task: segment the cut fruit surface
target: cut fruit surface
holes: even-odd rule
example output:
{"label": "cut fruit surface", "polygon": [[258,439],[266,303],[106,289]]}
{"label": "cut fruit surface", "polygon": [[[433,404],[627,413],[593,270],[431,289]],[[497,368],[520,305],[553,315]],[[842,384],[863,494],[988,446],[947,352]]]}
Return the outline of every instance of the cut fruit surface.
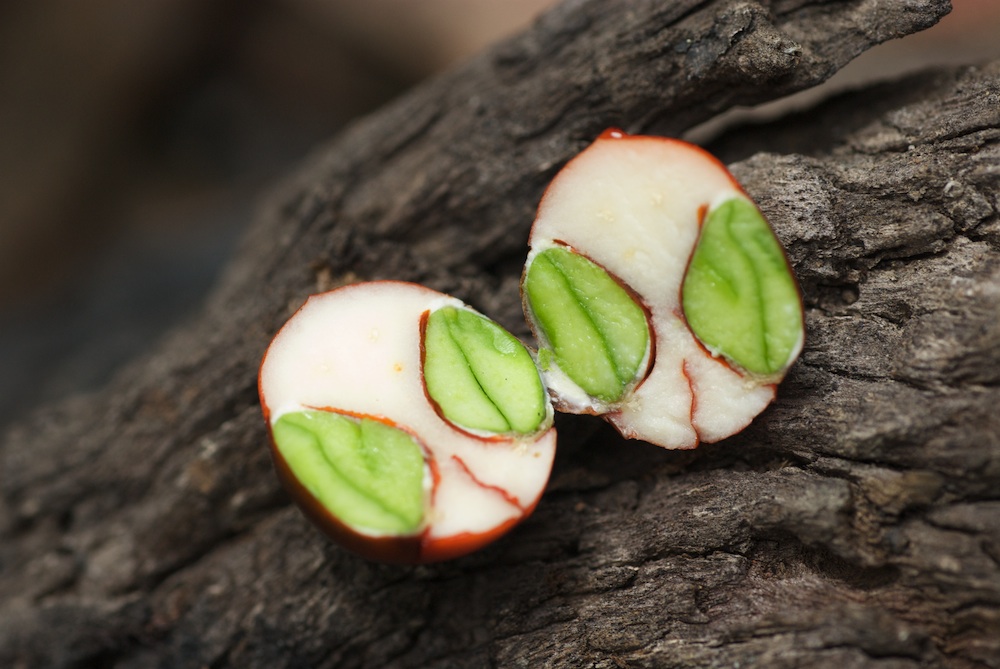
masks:
{"label": "cut fruit surface", "polygon": [[[547,482],[555,449],[555,433],[551,426],[551,412],[528,353],[516,339],[457,300],[416,285],[399,282],[376,282],[354,285],[311,297],[277,334],[262,361],[259,380],[260,398],[272,437],[272,452],[280,477],[306,514],[332,537],[365,556],[388,561],[411,562],[450,558],[474,550],[508,530],[532,511]],[[487,403],[504,409],[505,425],[474,422],[474,434],[442,416],[425,385],[422,352],[439,368],[437,384],[446,385],[451,374],[461,383],[469,376],[491,380],[504,372],[501,352],[519,348],[508,368],[516,390],[532,389],[532,398],[504,398],[496,391]],[[422,340],[422,322],[445,324],[449,336],[428,348]],[[462,368],[457,359],[467,355],[472,361]],[[463,354],[436,348],[452,344]],[[475,407],[483,403],[482,397],[469,403]]]}
{"label": "cut fruit surface", "polygon": [[[626,436],[671,448],[692,448],[700,441],[716,441],[742,430],[774,398],[775,386],[801,350],[803,335],[801,303],[795,281],[775,237],[759,212],[722,164],[698,147],[677,140],[627,135],[619,131],[608,131],[564,167],[549,186],[540,205],[529,242],[531,247],[521,285],[526,315],[543,348],[551,345],[553,365],[543,365],[543,377],[561,411],[602,414]],[[620,281],[624,291],[645,308],[649,325],[649,373],[639,372],[636,386],[624,385],[620,396],[608,392],[611,375],[605,372],[601,384],[581,384],[583,363],[564,365],[563,360],[594,360],[595,341],[577,335],[584,320],[569,299],[548,302],[556,307],[537,307],[540,278],[553,273],[538,261],[569,249]],[[695,256],[706,211],[709,216],[702,248]],[[713,272],[733,282],[731,286],[711,280]],[[727,299],[725,289],[732,288],[740,297]],[[690,262],[693,275],[684,282]],[[698,328],[685,317],[689,311]]]}
{"label": "cut fruit surface", "polygon": [[305,514],[330,536],[364,556],[394,562],[420,562],[458,557],[495,540],[532,512],[548,480],[556,448],[550,394],[562,412],[601,414],[624,435],[669,448],[692,448],[702,441],[717,441],[742,430],[774,399],[776,388],[804,346],[804,320],[797,283],[778,240],[763,216],[721,163],[699,148],[681,141],[608,131],[558,173],[546,192],[532,228],[521,288],[525,315],[540,344],[536,361],[515,336],[455,299],[413,284],[389,281],[358,284],[311,297],[274,338],[260,366],[259,389],[277,473]]}

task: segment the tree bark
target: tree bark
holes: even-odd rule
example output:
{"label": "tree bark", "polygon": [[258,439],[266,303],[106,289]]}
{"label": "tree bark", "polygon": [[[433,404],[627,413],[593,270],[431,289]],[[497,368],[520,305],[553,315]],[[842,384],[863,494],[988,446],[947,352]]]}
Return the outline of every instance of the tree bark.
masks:
{"label": "tree bark", "polygon": [[560,417],[560,446],[553,478],[535,514],[506,538],[478,554],[444,564],[404,568],[368,563],[324,541],[286,500],[271,470],[256,393],[256,367],[271,336],[308,294],[362,279],[412,280],[454,294],[524,335],[517,285],[533,210],[554,171],[608,126],[677,133],[734,105],[755,103],[813,85],[874,43],[929,26],[948,9],[942,0],[819,0],[627,2],[579,1],[561,5],[526,32],[359,123],[322,150],[271,198],[199,319],[158,343],[102,392],[38,410],[8,432],[0,450],[0,666],[23,667],[723,667],[1000,667],[1000,417],[1000,63],[939,72],[845,96],[791,119],[720,139],[715,147],[773,223],[801,280],[809,330],[805,350],[770,408],[739,436],[692,451],[672,452],[621,439],[596,418]]}

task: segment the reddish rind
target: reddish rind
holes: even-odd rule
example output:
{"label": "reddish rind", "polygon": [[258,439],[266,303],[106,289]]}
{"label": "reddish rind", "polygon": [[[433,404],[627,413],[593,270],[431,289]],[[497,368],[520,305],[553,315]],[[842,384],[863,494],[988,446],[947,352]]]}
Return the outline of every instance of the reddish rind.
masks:
{"label": "reddish rind", "polygon": [[[454,559],[476,551],[496,541],[510,531],[533,513],[542,495],[538,495],[528,506],[516,505],[523,511],[520,517],[511,519],[483,533],[464,533],[433,539],[429,538],[429,528],[413,535],[376,537],[360,533],[343,523],[327,510],[296,478],[274,442],[269,425],[268,429],[270,450],[279,480],[299,508],[310,521],[333,541],[360,556],[370,560],[391,564],[423,564]],[[433,479],[432,496],[437,488],[439,476],[436,464],[430,458],[429,463]],[[478,485],[495,491],[509,499],[510,495],[501,489],[483,484],[470,474],[470,478]]]}
{"label": "reddish rind", "polygon": [[509,532],[532,513],[537,504],[537,500],[531,506],[526,508],[523,515],[519,518],[513,518],[487,532],[481,533],[462,533],[433,540],[428,540],[423,544],[420,562],[425,563],[444,561],[464,556],[482,548],[496,541]]}
{"label": "reddish rind", "polygon": [[365,558],[382,562],[400,564],[416,564],[422,562],[423,544],[423,534],[375,537],[360,533],[343,523],[327,510],[296,478],[276,445],[269,424],[268,429],[270,450],[278,477],[284,487],[292,499],[307,518],[325,534],[338,544]]}
{"label": "reddish rind", "polygon": [[[640,135],[631,135],[622,130],[615,128],[608,128],[598,136],[598,140],[606,140],[611,139],[620,141],[664,143],[681,146],[696,153],[701,157],[713,163],[721,169],[734,187],[749,198],[742,186],[729,171],[725,164],[712,154],[702,148],[679,139],[664,137]],[[565,163],[558,176],[572,169],[574,162],[581,160],[582,152]],[[550,190],[548,187],[543,194],[537,211],[541,209]],[[529,235],[529,240],[534,231],[534,222]]]}
{"label": "reddish rind", "polygon": [[[707,170],[714,171],[721,186],[719,193],[731,190],[735,196],[741,196],[753,201],[721,161],[701,148],[677,139],[645,136],[631,136],[618,128],[609,128],[602,133],[594,144],[611,141],[617,144],[621,142],[656,145],[658,150],[669,149],[668,153],[685,154]],[[552,181],[542,197],[530,233],[529,242],[535,251],[535,239],[548,239],[547,243],[574,248],[573,233],[566,237],[566,226],[552,225],[552,212],[561,211],[553,200],[556,192],[565,193],[565,185],[578,171],[577,164],[583,165],[589,159],[590,147],[569,161]],[[773,401],[775,394],[775,385],[786,373],[787,369],[771,377],[763,377],[749,373],[724,358],[713,355],[692,331],[683,312],[683,302],[681,294],[683,280],[678,285],[678,298],[674,307],[669,310],[680,322],[704,357],[740,378],[756,389],[758,396],[763,400],[762,392],[769,396],[768,402]],[[716,427],[708,428],[705,424],[699,425],[698,414],[700,409],[702,422],[708,420],[707,410],[694,401],[699,391],[694,382],[695,370],[684,370],[692,396],[691,421],[689,425],[695,437],[690,441],[663,443],[652,441],[668,448],[694,448],[699,441],[712,442],[726,437]],[[633,429],[623,404],[603,416],[628,438],[651,439]],[[684,263],[685,272],[696,247],[700,231],[711,204],[710,198],[706,198],[697,208],[695,213],[698,232]],[[614,273],[619,283],[627,288],[631,294],[640,296],[639,302],[649,314],[653,311],[643,297],[651,291],[648,286],[641,290]],[[650,324],[651,346],[663,345],[658,327],[660,316],[653,315],[647,319]],[[644,379],[644,383],[656,373],[657,361],[652,357]],[[566,410],[565,402],[560,399],[558,392],[550,389],[560,410]],[[527,304],[522,273],[521,291],[522,303]],[[579,168],[586,174],[593,169],[593,163],[586,163],[589,167]],[[756,412],[741,425],[740,430],[750,424]],[[529,317],[529,324],[534,332],[533,318]],[[682,357],[682,363],[689,364],[690,360]],[[800,303],[801,290],[796,282]],[[633,389],[634,395],[639,390],[640,385]],[[782,248],[787,265],[787,253]],[[607,264],[598,263],[607,270]],[[737,429],[727,434],[736,434]],[[544,232],[539,228],[544,225]]]}
{"label": "reddish rind", "polygon": [[[308,519],[334,542],[367,559],[394,564],[413,564],[420,563],[422,535],[394,537],[374,537],[358,533],[331,514],[295,477],[275,442],[270,418],[271,411],[263,391],[261,371],[265,366],[271,345],[305,306],[304,302],[285,322],[272,339],[261,360],[258,370],[257,386],[259,399],[268,434],[268,444],[275,470],[280,482],[293,501]],[[432,496],[439,479],[436,466],[432,465],[433,481]],[[356,284],[350,284],[333,290],[340,290]]]}
{"label": "reddish rind", "polygon": [[[275,443],[271,423],[272,412],[264,393],[261,374],[271,349],[270,344],[262,359],[258,372],[258,394],[268,433],[268,445],[279,481],[306,517],[331,540],[366,559],[393,564],[420,564],[457,558],[484,547],[500,538],[532,513],[541,497],[545,487],[540,488],[530,504],[513,503],[522,513],[483,532],[461,532],[453,535],[431,538],[432,522],[419,532],[410,535],[388,536],[371,536],[351,528],[333,515],[298,481]],[[431,487],[429,494],[432,508],[441,479],[441,475],[437,462],[417,435],[413,435],[421,445],[431,476]],[[309,407],[359,418],[374,419],[392,427],[414,433],[390,418],[329,407]],[[475,485],[488,490],[501,493],[510,504],[514,496],[498,487],[485,484],[470,473],[468,467],[461,463]],[[445,421],[455,431],[483,442],[505,442],[511,439],[470,434]],[[401,285],[422,290],[434,297],[442,297],[435,291],[412,283],[397,281],[384,281],[379,283]],[[272,344],[302,309],[303,304],[272,338]],[[546,438],[555,428],[551,425],[534,436],[539,441]],[[335,289],[329,293],[358,287],[354,284]]]}
{"label": "reddish rind", "polygon": [[[727,437],[712,438],[704,436],[698,425],[697,418],[692,419],[692,425],[699,437],[699,442],[709,444],[718,442]],[[771,396],[769,403],[774,401],[777,393],[777,384],[765,384],[761,387],[770,390]],[[737,434],[751,425],[756,416],[753,416],[746,420],[741,426],[734,430],[732,434]],[[696,411],[697,406],[693,407]]]}
{"label": "reddish rind", "polygon": [[[473,476],[460,460],[459,463],[477,485],[486,489],[495,490],[523,512],[520,516],[509,520],[485,532],[479,533],[466,532],[436,539],[424,538],[420,562],[426,563],[448,560],[466,555],[482,548],[498,540],[530,516],[534,511],[541,498],[541,491],[530,504],[523,505],[511,499],[508,493],[502,489],[484,484]],[[550,427],[543,434],[555,429]]]}

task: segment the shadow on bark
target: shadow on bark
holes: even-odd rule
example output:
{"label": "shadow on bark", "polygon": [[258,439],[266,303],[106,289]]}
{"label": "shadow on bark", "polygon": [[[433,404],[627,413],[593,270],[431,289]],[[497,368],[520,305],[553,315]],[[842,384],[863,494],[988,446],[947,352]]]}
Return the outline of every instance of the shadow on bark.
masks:
{"label": "shadow on bark", "polygon": [[807,346],[772,407],[739,436],[689,452],[669,452],[621,439],[597,420],[560,418],[560,450],[550,486],[533,518],[480,554],[446,564],[400,568],[367,563],[325,542],[284,499],[271,470],[256,395],[256,366],[271,335],[307,294],[357,280],[393,277],[453,293],[523,334],[517,284],[534,206],[554,171],[608,125],[676,133],[736,104],[751,104],[818,83],[867,46],[931,25],[948,7],[939,1],[691,2],[569,2],[544,17],[528,32],[355,125],[275,192],[198,321],[166,338],[102,392],[40,410],[7,433],[0,451],[0,665],[19,667],[264,667],[629,666],[1000,667],[1000,320],[1000,63],[936,72],[834,99],[794,118],[720,138],[714,146],[771,220],[802,280],[808,327]]}

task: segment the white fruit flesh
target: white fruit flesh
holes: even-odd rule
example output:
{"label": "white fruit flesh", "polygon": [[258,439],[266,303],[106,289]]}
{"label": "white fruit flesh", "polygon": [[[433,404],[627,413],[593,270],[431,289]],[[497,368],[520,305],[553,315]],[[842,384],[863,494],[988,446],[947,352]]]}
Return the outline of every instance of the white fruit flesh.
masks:
{"label": "white fruit flesh", "polygon": [[[706,351],[692,335],[681,315],[680,290],[689,259],[697,242],[701,213],[720,202],[734,197],[747,198],[723,166],[708,154],[686,143],[659,138],[631,137],[606,133],[562,170],[546,191],[531,233],[529,263],[536,254],[561,243],[591,259],[635,291],[651,314],[651,331],[655,340],[655,363],[647,378],[607,418],[627,437],[645,440],[669,448],[693,448],[700,441],[717,441],[741,430],[774,399],[775,385],[741,375]],[[568,410],[584,412],[595,410],[572,381],[557,371],[544,375],[547,384]]]}
{"label": "white fruit flesh", "polygon": [[385,418],[414,435],[430,451],[439,481],[434,489],[431,475],[427,476],[429,506],[425,529],[429,539],[486,532],[522,516],[533,507],[546,485],[555,452],[555,431],[550,429],[538,436],[486,440],[458,430],[441,418],[426,398],[421,372],[420,319],[423,313],[447,305],[462,306],[461,302],[426,288],[401,282],[376,282],[351,286],[310,298],[273,340],[260,371],[260,391],[272,426],[283,414],[310,409],[326,409]]}

